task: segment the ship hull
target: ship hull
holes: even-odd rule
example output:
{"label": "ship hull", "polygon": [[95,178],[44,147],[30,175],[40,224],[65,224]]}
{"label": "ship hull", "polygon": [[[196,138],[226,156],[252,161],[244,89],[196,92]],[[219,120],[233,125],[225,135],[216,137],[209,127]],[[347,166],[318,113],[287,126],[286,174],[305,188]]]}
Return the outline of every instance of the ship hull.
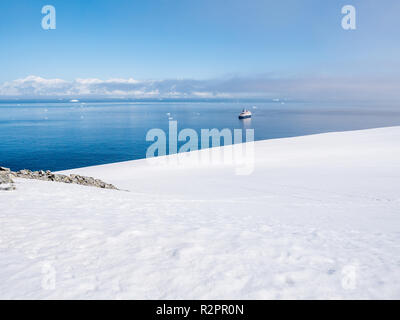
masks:
{"label": "ship hull", "polygon": [[240,119],[244,119],[251,118],[251,115],[242,115],[244,116],[240,115],[239,116],[238,118]]}

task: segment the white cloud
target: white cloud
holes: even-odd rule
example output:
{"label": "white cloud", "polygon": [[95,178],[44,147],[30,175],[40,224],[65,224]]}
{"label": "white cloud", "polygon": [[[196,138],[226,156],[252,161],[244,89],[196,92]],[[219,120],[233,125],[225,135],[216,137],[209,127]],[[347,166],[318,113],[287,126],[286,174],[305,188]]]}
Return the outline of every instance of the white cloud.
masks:
{"label": "white cloud", "polygon": [[132,78],[124,79],[112,79],[104,80],[92,78],[69,81],[61,79],[47,79],[36,76],[29,76],[23,79],[18,79],[0,84],[0,97],[113,97],[136,98],[264,98],[283,98],[313,100],[390,100],[400,99],[399,87],[400,81],[396,78],[376,78],[371,77],[355,78],[326,78],[321,77],[297,78],[278,78],[267,75],[248,77],[234,77],[219,79],[202,80],[184,79],[150,80],[137,80]]}

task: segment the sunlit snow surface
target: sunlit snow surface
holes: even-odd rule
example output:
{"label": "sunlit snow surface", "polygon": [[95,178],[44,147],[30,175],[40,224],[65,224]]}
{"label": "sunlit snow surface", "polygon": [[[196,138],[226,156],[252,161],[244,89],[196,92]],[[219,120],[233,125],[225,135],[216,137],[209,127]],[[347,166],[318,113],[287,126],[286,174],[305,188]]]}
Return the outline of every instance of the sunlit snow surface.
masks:
{"label": "sunlit snow surface", "polygon": [[72,170],[77,173],[99,178],[127,191],[105,190],[77,185],[16,179],[16,191],[0,191],[0,299],[62,298],[93,299],[107,298],[121,299],[318,299],[400,298],[400,127],[387,128],[316,135],[256,142],[254,172],[250,175],[235,175],[234,166],[208,165],[193,166],[157,165],[141,160]]}

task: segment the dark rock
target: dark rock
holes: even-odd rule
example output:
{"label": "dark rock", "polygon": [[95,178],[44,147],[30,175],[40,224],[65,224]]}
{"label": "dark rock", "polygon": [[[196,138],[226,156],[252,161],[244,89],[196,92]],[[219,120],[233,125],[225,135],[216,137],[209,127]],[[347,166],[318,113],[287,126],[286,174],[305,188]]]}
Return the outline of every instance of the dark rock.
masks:
{"label": "dark rock", "polygon": [[32,172],[29,170],[21,170],[17,172],[17,175],[22,175],[26,176],[31,175]]}
{"label": "dark rock", "polygon": [[[72,174],[68,176],[60,174],[55,174],[48,170],[44,171],[42,170],[33,172],[27,169],[16,172],[12,172],[11,170],[6,168],[0,167],[0,174],[6,176],[11,179],[10,176],[19,178],[32,179],[47,181],[56,181],[56,182],[80,184],[81,185],[99,187],[97,188],[113,189],[118,190],[114,185],[106,183],[101,180],[91,177],[81,176],[76,174]],[[3,179],[6,181],[6,178]]]}
{"label": "dark rock", "polygon": [[6,168],[0,167],[0,190],[6,190],[6,191],[15,189],[14,183],[11,177],[11,171],[5,170]]}

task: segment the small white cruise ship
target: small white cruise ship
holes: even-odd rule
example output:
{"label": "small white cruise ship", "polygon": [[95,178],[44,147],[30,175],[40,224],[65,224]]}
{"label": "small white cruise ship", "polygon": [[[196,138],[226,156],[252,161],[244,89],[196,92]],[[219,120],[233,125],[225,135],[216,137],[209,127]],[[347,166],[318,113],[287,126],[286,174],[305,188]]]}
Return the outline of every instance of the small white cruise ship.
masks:
{"label": "small white cruise ship", "polygon": [[242,119],[251,118],[252,114],[249,110],[245,109],[243,109],[241,113],[239,115],[239,119]]}

